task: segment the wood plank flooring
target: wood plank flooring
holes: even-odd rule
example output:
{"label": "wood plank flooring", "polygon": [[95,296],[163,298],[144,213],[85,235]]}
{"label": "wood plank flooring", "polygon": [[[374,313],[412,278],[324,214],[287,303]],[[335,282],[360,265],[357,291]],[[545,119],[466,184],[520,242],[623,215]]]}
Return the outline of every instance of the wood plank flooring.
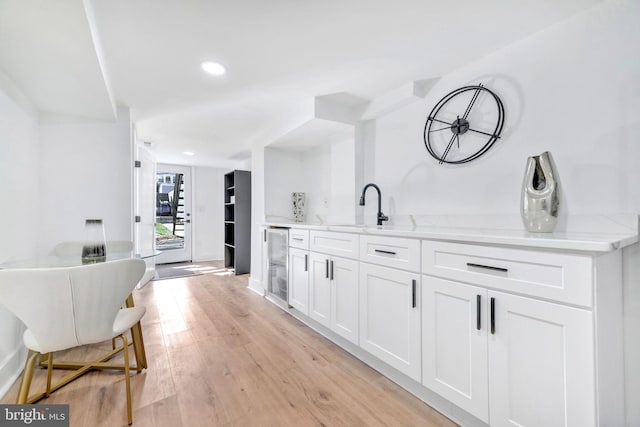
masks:
{"label": "wood plank flooring", "polygon": [[[247,288],[248,276],[229,276],[214,263],[204,263],[208,271],[203,275],[151,282],[133,294],[137,305],[146,305],[147,313],[143,320],[143,330],[149,368],[132,376],[132,386],[134,426],[172,427],[221,426],[456,426],[452,422],[389,380]],[[91,372],[38,403],[70,403],[71,426],[126,426],[126,411],[124,378],[121,372]],[[56,353],[55,359],[91,358],[110,348],[110,342]],[[36,369],[32,393],[44,385],[47,372]],[[19,385],[18,381],[0,403],[14,403]],[[60,378],[65,372],[58,371],[53,374]]]}

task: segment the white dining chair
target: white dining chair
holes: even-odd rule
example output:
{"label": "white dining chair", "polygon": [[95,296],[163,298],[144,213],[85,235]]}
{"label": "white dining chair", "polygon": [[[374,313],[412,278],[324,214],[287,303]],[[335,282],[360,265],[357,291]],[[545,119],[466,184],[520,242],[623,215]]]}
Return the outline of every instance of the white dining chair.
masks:
{"label": "white dining chair", "polygon": [[[64,268],[12,269],[0,270],[0,302],[28,327],[23,336],[24,343],[29,351],[17,400],[19,404],[32,403],[46,396],[86,372],[99,366],[101,370],[107,367],[106,363],[89,362],[79,370],[63,379],[57,385],[51,386],[52,352],[69,349],[74,347],[106,341],[115,337],[122,340],[123,345],[128,424],[132,424],[132,413],[130,381],[129,344],[125,333],[143,317],[146,308],[139,306],[123,308],[125,300],[142,277],[146,269],[145,262],[139,259],[127,259],[116,261]],[[38,354],[44,355],[48,366],[46,392],[29,397],[29,391]]]}

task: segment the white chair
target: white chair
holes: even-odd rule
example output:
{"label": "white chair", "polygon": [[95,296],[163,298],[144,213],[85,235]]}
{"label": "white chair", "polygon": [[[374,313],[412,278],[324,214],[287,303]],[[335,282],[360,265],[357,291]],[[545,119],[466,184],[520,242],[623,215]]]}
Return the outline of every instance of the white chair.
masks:
{"label": "white chair", "polygon": [[[77,241],[63,241],[56,245],[51,252],[51,255],[60,258],[80,258],[82,254],[82,249],[85,242]],[[106,250],[107,256],[114,253],[131,253],[134,248],[133,242],[128,240],[112,240],[106,242]],[[144,346],[141,333],[140,326],[136,325],[136,330],[131,329],[132,334],[137,334],[140,343],[135,347],[138,372],[140,368],[146,368],[146,356],[144,356]],[[112,339],[112,348],[116,349],[116,339]]]}
{"label": "white chair", "polygon": [[[17,400],[19,404],[35,402],[92,369],[124,369],[126,386],[128,423],[132,424],[132,416],[128,343],[125,333],[142,318],[146,310],[142,307],[122,308],[125,300],[145,273],[145,261],[138,259],[126,259],[116,261],[64,268],[14,269],[0,270],[0,303],[28,326],[22,338],[29,352]],[[109,340],[115,337],[123,341],[124,365],[108,365],[104,359],[87,363],[74,373],[64,378],[57,385],[51,386],[52,352]],[[29,391],[38,354],[44,355],[48,363],[47,385],[44,393],[29,397]]]}
{"label": "white chair", "polygon": [[[80,257],[82,254],[82,248],[85,242],[75,241],[67,241],[59,243],[55,246],[51,253],[52,255],[60,257]],[[107,254],[114,253],[121,253],[132,252],[134,248],[133,242],[126,240],[114,240],[106,242],[106,250]]]}

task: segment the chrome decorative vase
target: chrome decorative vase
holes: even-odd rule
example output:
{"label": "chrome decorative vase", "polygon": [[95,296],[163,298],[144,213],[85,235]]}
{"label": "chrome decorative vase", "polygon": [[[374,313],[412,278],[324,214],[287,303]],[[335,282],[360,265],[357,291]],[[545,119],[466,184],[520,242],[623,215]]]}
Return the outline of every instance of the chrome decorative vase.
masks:
{"label": "chrome decorative vase", "polygon": [[106,242],[103,224],[101,219],[87,219],[85,222],[85,238],[82,250],[82,263],[87,264],[100,262],[104,262],[106,259]]}
{"label": "chrome decorative vase", "polygon": [[305,202],[306,196],[304,192],[292,192],[292,201],[294,221],[297,222],[303,222],[305,215]]}
{"label": "chrome decorative vase", "polygon": [[525,227],[529,232],[544,233],[553,231],[557,224],[560,205],[560,198],[561,194],[559,177],[551,153],[547,151],[537,156],[528,157],[522,186],[521,205],[521,216]]}

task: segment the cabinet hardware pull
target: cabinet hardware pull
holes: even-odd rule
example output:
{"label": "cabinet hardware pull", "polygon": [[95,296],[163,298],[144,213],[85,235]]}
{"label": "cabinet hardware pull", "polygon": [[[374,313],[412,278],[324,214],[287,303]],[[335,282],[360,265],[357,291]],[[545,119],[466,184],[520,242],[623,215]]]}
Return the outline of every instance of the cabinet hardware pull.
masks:
{"label": "cabinet hardware pull", "polygon": [[334,262],[333,259],[330,263],[330,280],[334,280]]}
{"label": "cabinet hardware pull", "polygon": [[307,272],[308,270],[308,254],[305,254],[305,267],[304,271]]}
{"label": "cabinet hardware pull", "polygon": [[326,259],[325,262],[325,278],[329,279],[329,259]]}
{"label": "cabinet hardware pull", "polygon": [[263,230],[264,238],[263,236],[264,242],[267,242],[267,230],[265,229]]}
{"label": "cabinet hardware pull", "polygon": [[495,298],[491,297],[493,298],[490,298],[490,308],[491,326],[491,334],[495,334]]}
{"label": "cabinet hardware pull", "polygon": [[417,302],[416,300],[417,282],[414,278],[412,281],[412,308],[416,308],[416,304]]}
{"label": "cabinet hardware pull", "polygon": [[481,328],[481,295],[477,295],[477,313],[476,326],[477,330],[480,330]]}
{"label": "cabinet hardware pull", "polygon": [[491,266],[473,263],[467,263],[465,264],[469,267],[473,267],[486,269],[491,270],[504,272],[508,272],[508,269],[506,268]]}
{"label": "cabinet hardware pull", "polygon": [[299,241],[303,241],[304,239],[300,237],[292,237],[292,240]]}
{"label": "cabinet hardware pull", "polygon": [[375,252],[380,253],[392,255],[396,255],[396,252],[383,250],[378,249],[374,249]]}

